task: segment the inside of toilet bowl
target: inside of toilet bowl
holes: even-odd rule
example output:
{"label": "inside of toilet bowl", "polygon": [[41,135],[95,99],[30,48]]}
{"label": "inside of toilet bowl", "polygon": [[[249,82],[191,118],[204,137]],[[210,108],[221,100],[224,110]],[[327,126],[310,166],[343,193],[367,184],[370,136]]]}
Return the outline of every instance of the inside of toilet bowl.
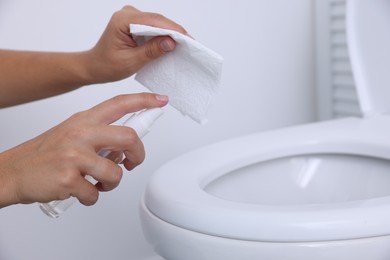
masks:
{"label": "inside of toilet bowl", "polygon": [[204,188],[207,193],[222,199],[244,203],[268,205],[288,205],[333,203],[362,200],[386,196],[390,196],[390,160],[362,156],[334,154],[319,154],[317,155],[305,155],[281,158],[255,164],[227,173],[207,184]]}

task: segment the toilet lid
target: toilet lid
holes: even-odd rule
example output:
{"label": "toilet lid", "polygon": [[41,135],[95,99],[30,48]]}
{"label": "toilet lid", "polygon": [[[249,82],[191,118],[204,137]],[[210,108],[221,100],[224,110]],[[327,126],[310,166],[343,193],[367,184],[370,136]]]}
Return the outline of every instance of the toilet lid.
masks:
{"label": "toilet lid", "polygon": [[[280,242],[327,241],[374,237],[390,234],[390,196],[382,195],[375,198],[318,204],[307,204],[289,205],[239,202],[235,200],[223,199],[208,192],[206,188],[209,184],[232,171],[251,165],[289,156],[324,154],[338,154],[355,155],[390,160],[390,121],[386,116],[365,119],[351,118],[300,126],[242,137],[222,142],[190,152],[167,163],[156,171],[150,179],[146,188],[142,204],[156,217],[177,227],[209,235],[242,240]],[[240,185],[236,187],[237,192],[247,187]],[[351,180],[350,186],[357,181]],[[387,167],[384,172],[386,177]]]}
{"label": "toilet lid", "polygon": [[346,26],[347,32],[347,38],[352,68],[362,111],[365,116],[390,113],[390,1],[386,0],[371,0],[367,1],[355,0],[347,1],[347,22]]}

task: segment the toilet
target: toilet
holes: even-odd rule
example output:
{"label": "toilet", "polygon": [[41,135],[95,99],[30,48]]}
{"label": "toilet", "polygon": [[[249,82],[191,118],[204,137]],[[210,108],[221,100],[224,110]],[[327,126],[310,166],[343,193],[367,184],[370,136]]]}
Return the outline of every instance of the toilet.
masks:
{"label": "toilet", "polygon": [[249,135],[213,144],[185,154],[169,162],[156,171],[149,181],[140,204],[141,223],[146,239],[158,255],[168,260],[304,260],[386,260],[390,259],[390,0],[349,0],[347,4],[347,26],[349,50],[363,116],[331,120]]}

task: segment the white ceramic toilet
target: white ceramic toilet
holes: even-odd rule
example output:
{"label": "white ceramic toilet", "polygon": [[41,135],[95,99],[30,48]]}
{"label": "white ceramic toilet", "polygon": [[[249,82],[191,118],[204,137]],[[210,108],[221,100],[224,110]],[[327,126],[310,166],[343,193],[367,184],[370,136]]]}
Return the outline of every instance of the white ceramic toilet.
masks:
{"label": "white ceramic toilet", "polygon": [[390,0],[349,0],[347,8],[347,25],[350,54],[362,109],[364,113],[364,118],[348,118],[299,126],[265,133],[260,133],[218,143],[186,154],[164,165],[150,179],[141,204],[141,218],[144,232],[148,241],[159,255],[168,260],[272,260],[276,259],[285,260],[390,260]]}

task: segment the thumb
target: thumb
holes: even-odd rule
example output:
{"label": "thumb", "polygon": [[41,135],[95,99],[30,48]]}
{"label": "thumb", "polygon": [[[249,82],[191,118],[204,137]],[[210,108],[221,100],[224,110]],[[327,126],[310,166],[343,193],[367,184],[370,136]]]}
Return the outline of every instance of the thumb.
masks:
{"label": "thumb", "polygon": [[135,48],[136,50],[136,57],[135,57],[139,62],[139,66],[141,67],[147,63],[148,62],[158,58],[169,52],[173,51],[175,49],[176,45],[175,41],[171,38],[168,36],[159,36],[161,37],[156,37],[139,46]]}

